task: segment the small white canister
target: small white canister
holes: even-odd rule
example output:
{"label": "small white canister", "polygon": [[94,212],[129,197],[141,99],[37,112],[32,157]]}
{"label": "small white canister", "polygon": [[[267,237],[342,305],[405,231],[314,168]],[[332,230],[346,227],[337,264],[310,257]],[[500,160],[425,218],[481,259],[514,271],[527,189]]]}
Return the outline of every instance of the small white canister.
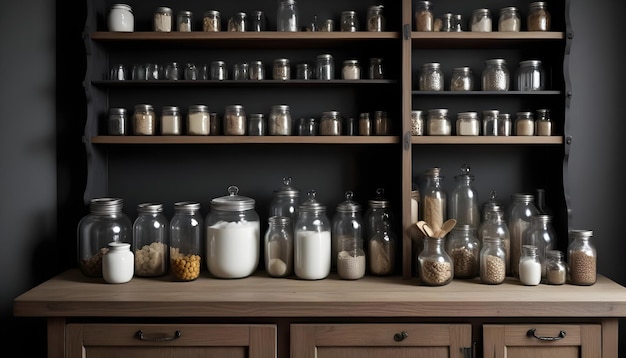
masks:
{"label": "small white canister", "polygon": [[129,5],[123,4],[113,4],[110,10],[108,17],[108,27],[109,31],[114,32],[134,32],[134,17],[132,9]]}
{"label": "small white canister", "polygon": [[103,278],[108,283],[116,284],[129,282],[132,278],[134,274],[134,255],[130,248],[130,243],[116,242],[112,242],[107,245],[108,251],[103,256],[102,262]]}

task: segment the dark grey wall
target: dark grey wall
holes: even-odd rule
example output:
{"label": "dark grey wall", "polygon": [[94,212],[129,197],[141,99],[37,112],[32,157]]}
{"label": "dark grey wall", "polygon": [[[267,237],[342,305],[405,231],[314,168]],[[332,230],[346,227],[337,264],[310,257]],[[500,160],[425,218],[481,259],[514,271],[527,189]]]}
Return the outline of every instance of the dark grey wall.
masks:
{"label": "dark grey wall", "polygon": [[[46,0],[5,2],[0,13],[0,42],[2,49],[0,60],[0,106],[2,115],[0,121],[0,221],[2,249],[0,253],[0,340],[6,346],[18,346],[22,356],[45,356],[45,321],[40,319],[16,319],[12,317],[12,302],[16,296],[73,264],[75,231],[78,220],[84,215],[82,197],[85,181],[83,148],[81,143],[85,101],[82,85],[84,70],[84,50],[81,37],[85,7],[81,1],[71,5],[76,12],[70,16],[65,5]],[[626,3],[608,0],[573,0],[570,13],[574,35],[569,68],[573,92],[569,133],[573,137],[567,184],[571,214],[571,227],[594,230],[599,259],[599,272],[626,285],[626,270],[622,264],[626,245],[622,232],[622,203],[626,202],[625,186],[621,177],[617,175],[623,150],[620,144],[626,130],[626,120],[623,115],[624,95],[621,87],[626,84],[625,57],[618,52],[623,41],[621,14],[626,12]],[[626,356],[626,321],[621,325],[620,356]],[[55,16],[57,5],[61,11]]]}

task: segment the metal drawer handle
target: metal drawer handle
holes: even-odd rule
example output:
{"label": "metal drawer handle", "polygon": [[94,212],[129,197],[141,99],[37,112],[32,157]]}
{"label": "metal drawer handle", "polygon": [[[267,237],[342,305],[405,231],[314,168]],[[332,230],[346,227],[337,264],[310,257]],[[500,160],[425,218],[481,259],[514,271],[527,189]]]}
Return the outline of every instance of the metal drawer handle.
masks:
{"label": "metal drawer handle", "polygon": [[142,330],[140,330],[135,333],[135,338],[142,341],[158,342],[171,341],[175,340],[181,337],[182,335],[181,331],[176,330],[173,337],[159,337],[151,338],[145,337]]}
{"label": "metal drawer handle", "polygon": [[533,337],[542,341],[554,341],[559,340],[565,338],[566,334],[566,332],[561,330],[559,333],[560,334],[556,337],[549,337],[539,336],[535,335],[536,329],[532,328],[534,329],[530,329],[526,332],[528,337]]}
{"label": "metal drawer handle", "polygon": [[394,334],[394,339],[396,342],[400,342],[407,338],[408,337],[408,333],[405,331],[400,332],[402,333],[398,333]]}

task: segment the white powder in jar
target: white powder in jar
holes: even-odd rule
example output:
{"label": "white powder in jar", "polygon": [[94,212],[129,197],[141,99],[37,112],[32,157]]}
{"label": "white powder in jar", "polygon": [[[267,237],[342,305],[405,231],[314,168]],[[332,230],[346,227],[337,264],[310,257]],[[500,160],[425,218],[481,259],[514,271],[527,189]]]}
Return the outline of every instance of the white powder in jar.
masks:
{"label": "white powder in jar", "polygon": [[324,279],[329,275],[331,266],[331,235],[330,231],[324,231],[320,232],[314,231],[297,231],[295,238],[295,252],[294,263],[295,273],[298,278],[312,280]]}
{"label": "white powder in jar", "polygon": [[206,235],[206,259],[209,272],[213,275],[219,278],[241,278],[249,276],[254,272],[258,265],[259,257],[260,235],[260,225],[259,221],[240,222],[233,222],[219,221],[208,228]]}
{"label": "white powder in jar", "polygon": [[188,115],[188,134],[193,135],[210,135],[210,125],[209,116],[208,112],[193,112]]}
{"label": "white powder in jar", "polygon": [[361,278],[365,275],[366,267],[366,255],[353,255],[346,251],[339,251],[337,258],[337,270],[338,274],[341,278],[346,279],[353,280]]}

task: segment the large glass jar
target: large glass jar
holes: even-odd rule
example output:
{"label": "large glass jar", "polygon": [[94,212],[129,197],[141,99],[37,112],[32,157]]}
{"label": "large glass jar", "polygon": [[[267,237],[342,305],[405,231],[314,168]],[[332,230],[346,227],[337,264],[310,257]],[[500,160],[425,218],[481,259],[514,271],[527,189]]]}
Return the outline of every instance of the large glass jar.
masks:
{"label": "large glass jar", "polygon": [[367,17],[367,31],[378,32],[385,31],[386,29],[385,18],[383,14],[383,5],[368,6]]}
{"label": "large glass jar", "polygon": [[430,136],[448,136],[452,134],[452,125],[450,120],[448,116],[448,109],[440,108],[442,109],[432,109],[428,110],[427,122],[426,129],[426,134]]}
{"label": "large glass jar", "polygon": [[429,32],[434,30],[434,17],[432,5],[431,1],[417,1],[415,5],[415,12],[414,16],[415,18],[415,31],[427,31]]}
{"label": "large glass jar", "polygon": [[348,190],[345,194],[346,200],[338,204],[332,222],[331,236],[332,240],[332,268],[337,270],[340,277],[344,279],[358,279],[364,276],[366,269],[366,260],[365,253],[363,249],[364,227],[364,222],[361,213],[361,205],[357,202],[353,200],[354,193]]}
{"label": "large glass jar", "polygon": [[333,56],[329,54],[321,54],[316,57],[316,79],[321,80],[333,80],[335,76],[334,61]]}
{"label": "large glass jar", "polygon": [[510,79],[509,71],[506,65],[506,61],[503,59],[490,59],[485,61],[485,65],[482,74],[482,91],[509,91]]}
{"label": "large glass jar", "polygon": [[153,106],[148,104],[139,104],[134,106],[133,123],[133,135],[157,135],[156,128],[156,117],[154,111]]}
{"label": "large glass jar", "polygon": [[326,214],[326,207],[316,200],[316,191],[309,191],[307,200],[300,205],[295,229],[294,254],[294,263],[295,273],[298,278],[308,280],[317,280],[326,278],[329,274],[331,269],[331,223]]}
{"label": "large glass jar", "polygon": [[284,136],[288,136],[292,134],[292,119],[290,109],[288,105],[275,105],[271,107],[270,114],[268,120],[268,135]]}
{"label": "large glass jar", "polygon": [[235,186],[229,186],[227,196],[218,197],[211,200],[211,208],[205,220],[206,230],[206,240],[205,245],[207,266],[210,274],[218,278],[243,278],[252,274],[258,266],[260,253],[260,221],[259,216],[255,210],[255,200],[238,194],[239,188]]}
{"label": "large glass jar", "polygon": [[383,213],[381,217],[381,226],[371,238],[368,243],[368,262],[369,272],[373,275],[379,276],[392,274],[394,272],[396,249],[396,237],[391,228],[391,218],[389,213]]}
{"label": "large glass jar", "polygon": [[120,3],[112,5],[107,18],[108,30],[112,32],[134,32],[134,17],[132,9],[129,5],[125,4],[118,4]]}
{"label": "large glass jar", "polygon": [[519,32],[521,28],[521,21],[519,12],[517,7],[512,6],[508,6],[500,9],[498,21],[498,32]]}
{"label": "large glass jar", "polygon": [[298,8],[295,0],[281,0],[277,12],[277,31],[284,32],[298,32]]}
{"label": "large glass jar", "polygon": [[176,280],[181,281],[191,281],[199,277],[201,266],[202,241],[204,226],[204,219],[200,212],[201,203],[195,202],[176,202],[174,205],[174,213],[170,222],[170,270]]}
{"label": "large glass jar", "polygon": [[322,113],[319,127],[320,135],[338,136],[342,135],[342,125],[343,119],[339,111],[326,111]]}
{"label": "large glass jar", "polygon": [[219,11],[215,10],[210,10],[204,13],[203,22],[203,32],[217,32],[221,31],[221,16]]}
{"label": "large glass jar", "polygon": [[340,31],[345,32],[354,32],[359,31],[359,23],[356,11],[348,10],[346,11],[342,11],[340,21]]}
{"label": "large glass jar", "polygon": [[473,73],[470,67],[457,67],[453,69],[452,74],[450,82],[450,91],[472,91],[474,86],[474,82]]}
{"label": "large glass jar", "polygon": [[433,286],[442,286],[451,282],[454,277],[454,267],[453,262],[449,255],[445,252],[444,245],[445,241],[443,238],[425,237],[424,240],[424,248],[418,256],[418,273],[421,281],[424,285]]}
{"label": "large glass jar", "polygon": [[274,277],[285,277],[291,275],[293,271],[293,232],[291,219],[286,216],[270,216],[268,220],[268,227],[264,237],[264,247],[265,267],[269,276]]}
{"label": "large glass jar", "polygon": [[441,174],[441,169],[438,167],[428,169],[425,177],[426,181],[424,187],[422,202],[423,210],[422,209],[423,219],[436,233],[440,230],[443,223],[447,218],[447,193],[443,186],[443,181],[444,177]]}
{"label": "large glass jar", "polygon": [[569,279],[571,284],[587,286],[595,284],[597,280],[597,252],[595,246],[591,240],[593,236],[593,231],[589,230],[570,230],[569,235],[570,242],[567,251],[567,260],[569,267]]}
{"label": "large glass jar", "polygon": [[480,212],[478,204],[478,198],[476,190],[473,184],[474,180],[474,176],[470,172],[470,166],[466,164],[461,167],[461,174],[456,176],[455,177],[455,186],[450,194],[448,219],[449,218],[457,220],[457,225],[470,225],[473,229],[478,229],[480,222]]}
{"label": "large glass jar", "polygon": [[520,62],[517,71],[517,91],[539,91],[545,89],[545,72],[541,60],[526,60]]}
{"label": "large glass jar", "polygon": [[531,223],[528,229],[524,232],[522,240],[522,246],[527,245],[532,245],[537,247],[537,255],[541,264],[541,277],[545,278],[546,274],[546,251],[553,249],[556,244],[556,233],[552,225],[552,216],[544,214],[539,214],[531,217]]}
{"label": "large glass jar", "polygon": [[486,8],[481,8],[479,9],[475,9],[472,13],[470,24],[470,28],[472,32],[492,32],[492,22],[490,10]]}
{"label": "large glass jar", "polygon": [[385,197],[385,193],[383,188],[378,188],[376,191],[376,196],[368,201],[368,207],[364,215],[365,225],[365,240],[369,242],[376,234],[379,231],[383,230],[383,217],[387,217],[390,222],[390,227],[393,227],[395,221],[395,217],[392,210],[391,202]]}
{"label": "large glass jar", "polygon": [[162,108],[160,126],[162,136],[163,135],[178,135],[182,134],[182,120],[180,112],[179,107],[175,106],[164,106]]}
{"label": "large glass jar", "polygon": [[153,277],[162,276],[168,273],[169,267],[169,243],[170,225],[169,221],[163,212],[163,205],[159,203],[140,203],[137,208],[138,215],[133,224],[133,245],[135,261],[134,274],[141,277]]}
{"label": "large glass jar", "polygon": [[89,207],[90,212],[79,221],[77,232],[78,248],[78,263],[80,270],[85,276],[94,277],[102,277],[102,259],[105,252],[106,254],[109,242],[125,242],[130,243],[132,240],[132,223],[127,215],[122,211],[123,207],[123,200],[119,198],[96,198],[90,200]]}
{"label": "large glass jar", "polygon": [[520,257],[524,231],[530,226],[531,218],[539,213],[534,203],[534,195],[521,193],[516,193],[511,196],[511,203],[507,211],[508,225],[510,234],[511,256],[510,260],[511,266],[512,276],[519,277],[518,265]]}
{"label": "large glass jar", "polygon": [[458,225],[453,228],[447,236],[445,240],[446,252],[452,259],[454,270],[454,278],[473,278],[479,276],[480,254],[481,246],[477,234],[477,230],[469,225]]}
{"label": "large glass jar", "polygon": [[456,129],[456,134],[460,136],[478,136],[480,133],[480,121],[477,112],[470,111],[472,112],[460,112],[457,114]]}
{"label": "large glass jar", "polygon": [[511,238],[509,229],[504,216],[505,215],[503,207],[496,206],[484,212],[485,219],[484,219],[479,228],[478,233],[479,240],[484,241],[484,238],[491,237],[499,238],[502,242],[505,253],[505,262],[507,275],[512,275],[512,266],[519,263],[512,263],[511,252]]}
{"label": "large glass jar", "polygon": [[167,7],[158,7],[155,11],[153,15],[153,30],[156,32],[171,32],[173,27],[173,12],[171,8]]}
{"label": "large glass jar", "polygon": [[485,237],[483,240],[480,256],[480,279],[482,283],[489,284],[500,284],[504,282],[506,275],[505,253],[502,240],[496,237]]}
{"label": "large glass jar", "polygon": [[422,65],[419,78],[419,91],[444,91],[444,75],[439,62],[433,62],[431,63],[426,63]]}

